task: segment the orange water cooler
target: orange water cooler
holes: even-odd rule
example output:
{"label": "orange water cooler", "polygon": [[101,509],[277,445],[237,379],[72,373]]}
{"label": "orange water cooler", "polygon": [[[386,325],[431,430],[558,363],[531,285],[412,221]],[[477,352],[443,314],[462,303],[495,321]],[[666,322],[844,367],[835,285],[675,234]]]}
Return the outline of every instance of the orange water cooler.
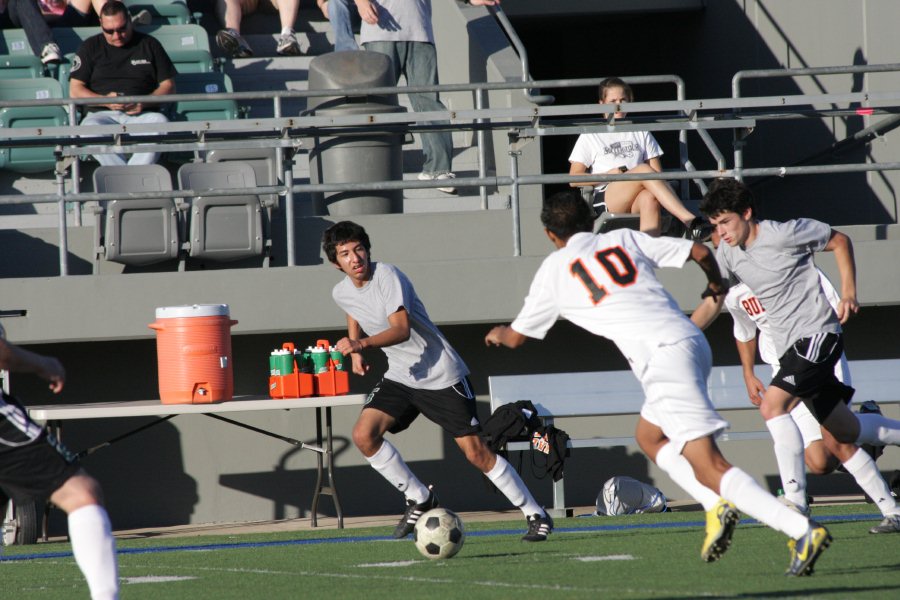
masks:
{"label": "orange water cooler", "polygon": [[228,305],[219,304],[196,305],[156,308],[156,321],[148,326],[157,332],[158,377],[160,397],[163,404],[198,404],[222,402],[233,398],[233,372],[230,328],[238,322],[230,319]]}

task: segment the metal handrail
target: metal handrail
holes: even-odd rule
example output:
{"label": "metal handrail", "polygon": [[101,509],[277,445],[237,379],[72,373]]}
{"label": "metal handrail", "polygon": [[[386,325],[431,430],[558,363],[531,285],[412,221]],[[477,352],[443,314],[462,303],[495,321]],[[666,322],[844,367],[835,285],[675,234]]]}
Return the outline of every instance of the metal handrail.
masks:
{"label": "metal handrail", "polygon": [[[527,83],[532,81],[529,67],[528,54],[525,47],[505,13],[500,5],[497,5],[488,7],[503,30],[508,39],[514,48],[520,59],[522,74],[522,82]],[[541,94],[535,95],[531,93],[531,88],[523,90],[525,98],[530,102],[539,105],[545,105],[552,104],[555,100],[554,96]]]}
{"label": "metal handrail", "polygon": [[[113,136],[120,142],[132,133],[156,132],[203,134],[203,139],[171,144],[164,135],[156,145],[135,138],[145,151],[157,146],[164,149],[235,147],[257,144],[277,145],[292,151],[300,147],[296,132],[312,131],[351,135],[363,130],[420,131],[432,129],[507,129],[512,144],[539,121],[545,133],[570,133],[564,125],[556,130],[543,117],[589,117],[592,121],[583,128],[594,131],[676,129],[702,131],[704,126],[734,128],[763,119],[799,118],[828,114],[828,110],[787,108],[820,105],[866,105],[866,111],[900,112],[900,91],[784,96],[740,99],[706,99],[628,103],[628,113],[673,112],[678,116],[655,117],[639,123],[609,122],[595,118],[605,112],[617,112],[619,105],[585,105],[511,108],[325,117],[279,117],[268,119],[174,123],[150,126],[55,127],[6,130],[2,137],[22,139],[31,134],[33,144],[46,145],[55,135],[66,144],[65,153],[72,157],[90,147],[91,139],[73,136],[91,133]],[[531,184],[652,179],[688,180],[740,174],[741,170],[694,171],[689,162],[684,164],[686,171],[633,175],[592,175],[577,177],[566,175],[519,175],[515,148],[511,147],[510,177],[458,178],[455,184],[463,186],[510,186],[513,200],[514,255],[521,254],[518,214],[518,186]],[[297,192],[319,191],[425,188],[439,187],[442,183],[427,181],[396,181],[355,184],[292,184],[289,161],[285,161],[283,185],[256,189],[256,193],[277,193],[289,198]],[[56,194],[0,197],[0,203],[57,202],[60,207],[60,272],[67,275],[66,258],[67,253],[65,203],[102,199],[97,195],[68,194],[61,184]],[[744,171],[755,175],[785,175],[898,169],[895,163],[877,165],[844,165],[764,168]],[[468,89],[546,87],[549,82],[530,82],[525,84],[452,84],[448,86],[419,86],[429,88],[461,87]],[[243,134],[241,139],[207,141],[210,132],[226,133],[236,128]],[[581,85],[592,80],[558,80],[550,82],[559,86]],[[30,104],[62,103],[72,107],[80,101],[65,99],[53,101],[37,101]],[[450,125],[421,125],[417,123],[451,119],[458,121]],[[242,96],[249,93],[204,94],[200,98]],[[374,90],[405,91],[399,87],[352,90],[364,94]],[[742,112],[736,120],[735,113],[737,109],[766,109],[761,112]],[[189,197],[198,192],[177,191],[172,196]],[[288,249],[294,246],[293,230],[288,229]],[[252,128],[263,138],[247,139]],[[292,253],[288,251],[288,265],[296,264]],[[333,91],[316,91],[315,95],[334,95]],[[292,93],[276,93],[273,98],[284,97]],[[839,106],[832,113],[850,111]],[[291,199],[286,209],[292,212],[294,203]],[[233,189],[215,195],[235,194]],[[117,199],[132,196],[118,194]],[[115,146],[116,152],[126,148]],[[250,93],[253,98],[263,94]]]}
{"label": "metal handrail", "polygon": [[[778,69],[760,69],[739,71],[732,77],[732,97],[736,99],[741,98],[740,84],[747,79],[776,78],[789,78],[801,76],[812,76],[842,74],[861,74],[900,71],[900,63],[889,63],[885,64],[835,66],[829,67]],[[734,140],[734,166],[738,173],[738,179],[743,179],[741,173],[743,169],[743,141],[739,134],[736,130]]]}

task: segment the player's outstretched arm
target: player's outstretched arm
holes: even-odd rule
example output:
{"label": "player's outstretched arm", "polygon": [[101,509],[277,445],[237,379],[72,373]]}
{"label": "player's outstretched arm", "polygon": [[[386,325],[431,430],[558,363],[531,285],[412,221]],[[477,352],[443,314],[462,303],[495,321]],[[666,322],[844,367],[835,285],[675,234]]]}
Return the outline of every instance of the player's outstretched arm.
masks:
{"label": "player's outstretched arm", "polygon": [[698,264],[703,271],[707,278],[707,287],[701,295],[701,302],[691,315],[691,320],[702,330],[709,326],[715,319],[721,311],[724,301],[727,288],[722,279],[719,269],[712,252],[707,246],[694,242],[689,258]]}
{"label": "player's outstretched arm", "polygon": [[[389,328],[375,335],[368,337],[361,338],[358,324],[354,328],[350,323],[351,317],[348,316],[348,329],[350,336],[339,340],[335,347],[345,355],[360,352],[364,349],[372,347],[379,348],[390,346],[404,342],[410,338],[410,329],[408,313],[405,308],[401,307],[388,317]],[[354,334],[358,337],[353,338]]]}
{"label": "player's outstretched arm", "polygon": [[735,340],[741,363],[744,380],[750,402],[755,406],[759,406],[762,400],[762,396],[765,392],[765,387],[761,380],[756,377],[754,369],[757,345],[756,338],[746,341]]}
{"label": "player's outstretched arm", "polygon": [[838,231],[832,230],[832,235],[824,250],[834,252],[835,259],[841,279],[841,299],[836,308],[837,315],[841,323],[845,323],[851,315],[859,312],[859,304],[857,299],[855,258],[852,243],[849,237]]}
{"label": "player's outstretched arm", "polygon": [[0,369],[7,370],[11,372],[25,372],[34,373],[50,382],[49,388],[55,393],[59,393],[63,388],[65,381],[65,371],[62,365],[56,358],[41,355],[18,347],[0,338]]}
{"label": "player's outstretched arm", "polygon": [[492,328],[485,337],[485,344],[488,346],[498,346],[502,345],[511,348],[516,348],[524,344],[527,338],[522,334],[516,331],[509,326],[502,325]]}

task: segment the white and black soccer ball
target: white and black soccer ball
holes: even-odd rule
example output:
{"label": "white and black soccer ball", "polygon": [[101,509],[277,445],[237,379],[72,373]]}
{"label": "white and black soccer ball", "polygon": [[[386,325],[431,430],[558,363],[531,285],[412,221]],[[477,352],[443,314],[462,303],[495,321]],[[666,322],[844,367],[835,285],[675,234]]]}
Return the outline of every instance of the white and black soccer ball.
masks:
{"label": "white and black soccer ball", "polygon": [[450,558],[456,555],[462,547],[465,539],[464,525],[458,515],[451,511],[443,508],[435,508],[423,514],[418,520],[414,529],[414,543],[422,555],[430,559],[437,559]]}

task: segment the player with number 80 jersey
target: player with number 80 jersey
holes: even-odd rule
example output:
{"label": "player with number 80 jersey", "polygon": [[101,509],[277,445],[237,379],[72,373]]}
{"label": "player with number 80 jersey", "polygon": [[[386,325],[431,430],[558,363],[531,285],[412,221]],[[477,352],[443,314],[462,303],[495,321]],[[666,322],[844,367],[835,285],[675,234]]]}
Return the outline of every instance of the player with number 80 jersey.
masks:
{"label": "player with number 80 jersey", "polygon": [[511,326],[516,332],[542,340],[551,326],[561,316],[592,333],[612,340],[625,356],[636,375],[641,377],[647,362],[657,347],[700,334],[699,330],[684,314],[656,277],[654,269],[658,267],[682,267],[689,258],[693,242],[668,237],[654,238],[625,228],[600,235],[585,232],[572,235],[567,244],[547,257],[536,274],[521,312]]}

